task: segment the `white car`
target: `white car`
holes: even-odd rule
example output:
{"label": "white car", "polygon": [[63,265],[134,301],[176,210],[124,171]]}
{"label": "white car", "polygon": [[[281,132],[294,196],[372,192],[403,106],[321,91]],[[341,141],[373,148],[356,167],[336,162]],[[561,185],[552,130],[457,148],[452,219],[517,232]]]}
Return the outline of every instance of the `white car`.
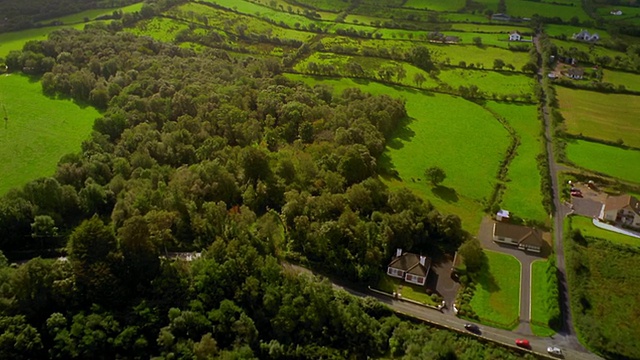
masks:
{"label": "white car", "polygon": [[561,356],[562,354],[562,352],[560,348],[554,346],[550,346],[548,347],[547,348],[547,352],[553,355]]}

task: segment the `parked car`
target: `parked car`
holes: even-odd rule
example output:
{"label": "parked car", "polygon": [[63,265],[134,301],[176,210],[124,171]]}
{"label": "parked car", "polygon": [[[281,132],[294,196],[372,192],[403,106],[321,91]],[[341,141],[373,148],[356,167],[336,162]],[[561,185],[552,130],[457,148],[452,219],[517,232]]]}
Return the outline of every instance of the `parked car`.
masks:
{"label": "parked car", "polygon": [[581,197],[579,198],[583,197],[582,193],[578,191],[572,191],[571,194],[571,196],[576,197]]}
{"label": "parked car", "polygon": [[553,355],[560,356],[562,355],[562,353],[561,349],[555,346],[550,346],[546,348],[548,353]]}
{"label": "parked car", "polygon": [[571,190],[571,192],[580,192],[582,191],[578,188],[572,187]]}
{"label": "parked car", "polygon": [[478,334],[480,334],[480,328],[475,324],[468,323],[464,325],[464,328],[469,331]]}
{"label": "parked car", "polygon": [[531,348],[529,341],[526,339],[516,339],[515,343],[516,343],[517,346],[529,349]]}

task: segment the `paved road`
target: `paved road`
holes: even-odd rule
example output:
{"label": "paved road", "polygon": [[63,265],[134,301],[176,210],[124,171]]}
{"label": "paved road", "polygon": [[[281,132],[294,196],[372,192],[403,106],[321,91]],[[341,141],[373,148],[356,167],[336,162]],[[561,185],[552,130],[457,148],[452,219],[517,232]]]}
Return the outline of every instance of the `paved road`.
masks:
{"label": "paved road", "polygon": [[[543,102],[543,112],[545,131],[546,146],[553,193],[553,200],[555,209],[554,220],[554,248],[557,256],[556,265],[558,270],[561,299],[561,308],[563,315],[563,330],[557,335],[563,338],[561,342],[565,348],[569,348],[581,351],[586,351],[579,342],[574,331],[570,306],[570,301],[567,280],[565,258],[563,243],[562,239],[563,235],[563,222],[564,218],[569,211],[561,202],[560,197],[560,190],[558,182],[558,172],[562,170],[562,165],[557,164],[554,156],[553,139],[552,135],[553,131],[553,126],[550,117],[550,110],[545,102]],[[546,75],[540,63],[540,70],[537,77],[542,89],[545,89],[542,85],[543,80]],[[540,45],[537,34],[534,38],[534,42],[539,54],[541,54]]]}
{"label": "paved road", "polygon": [[[466,333],[464,329],[464,324],[468,322],[450,313],[443,313],[439,311],[411,303],[394,299],[371,291],[353,289],[337,283],[333,280],[329,279],[332,283],[334,288],[343,290],[355,296],[362,297],[372,297],[389,306],[393,311],[413,317],[435,325],[446,327]],[[548,338],[532,336],[524,336],[516,332],[484,326],[481,326],[481,336],[486,340],[508,345],[520,350],[519,348],[515,347],[515,340],[524,337],[530,341],[532,348],[531,350],[541,355],[546,355],[546,348],[551,345],[558,346],[563,349],[565,359],[572,360],[596,360],[601,358],[584,350],[582,351],[563,347],[562,339],[555,336]],[[287,264],[286,267],[291,268],[294,272],[313,274],[310,270],[295,265]],[[473,334],[469,333],[469,335],[478,336]]]}

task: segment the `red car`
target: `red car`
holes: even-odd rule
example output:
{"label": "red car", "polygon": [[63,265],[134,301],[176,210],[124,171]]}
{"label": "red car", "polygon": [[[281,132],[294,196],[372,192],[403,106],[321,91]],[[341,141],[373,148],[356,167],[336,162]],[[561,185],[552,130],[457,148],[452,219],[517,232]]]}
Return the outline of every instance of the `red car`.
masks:
{"label": "red car", "polygon": [[579,191],[572,191],[571,194],[571,196],[578,197],[583,197],[582,193]]}
{"label": "red car", "polygon": [[515,345],[525,348],[530,349],[531,347],[529,341],[525,339],[516,339],[515,343],[517,344]]}

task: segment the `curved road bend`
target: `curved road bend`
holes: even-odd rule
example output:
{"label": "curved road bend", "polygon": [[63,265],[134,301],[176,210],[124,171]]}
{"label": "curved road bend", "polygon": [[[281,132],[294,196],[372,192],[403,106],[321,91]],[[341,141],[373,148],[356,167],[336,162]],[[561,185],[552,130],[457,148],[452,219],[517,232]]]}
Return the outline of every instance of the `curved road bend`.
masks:
{"label": "curved road bend", "polygon": [[[563,221],[569,210],[560,202],[560,187],[558,181],[558,172],[564,169],[564,167],[556,163],[554,155],[553,140],[553,126],[550,117],[550,111],[545,101],[543,104],[543,113],[545,132],[546,148],[548,156],[548,161],[553,193],[553,200],[555,209],[554,220],[554,249],[557,256],[556,261],[558,273],[561,298],[561,308],[564,322],[562,331],[557,336],[563,338],[560,344],[565,348],[569,348],[586,352],[586,350],[579,342],[574,331],[570,306],[565,259],[562,237],[563,237]],[[543,89],[542,85],[545,74],[540,62],[537,79]],[[540,44],[538,40],[538,33],[533,39],[541,61],[543,56],[540,48]]]}

